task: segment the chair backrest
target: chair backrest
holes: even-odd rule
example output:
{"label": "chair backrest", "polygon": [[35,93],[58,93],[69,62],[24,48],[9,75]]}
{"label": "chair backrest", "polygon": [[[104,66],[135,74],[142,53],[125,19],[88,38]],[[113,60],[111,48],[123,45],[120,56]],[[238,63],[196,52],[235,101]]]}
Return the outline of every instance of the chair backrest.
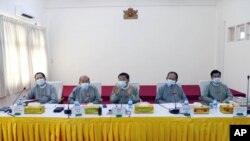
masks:
{"label": "chair backrest", "polygon": [[102,91],[102,83],[98,82],[94,83],[89,83],[92,85],[96,87],[101,97],[102,93],[101,95]]}
{"label": "chair backrest", "polygon": [[210,85],[208,84],[212,81],[210,80],[200,80],[199,82],[200,92],[202,96],[202,91],[204,90],[207,85]]}
{"label": "chair backrest", "polygon": [[[158,93],[158,90],[161,86],[167,84],[164,82],[159,82],[161,83],[157,83],[156,94]],[[180,86],[182,86],[181,82],[179,81],[178,80],[176,84]]]}
{"label": "chair backrest", "polygon": [[133,86],[137,89],[137,90],[139,94],[140,86],[139,88],[139,83],[128,83]]}
{"label": "chair backrest", "polygon": [[62,97],[63,86],[63,82],[61,81],[46,81],[46,83],[47,83],[54,86],[56,90],[58,99],[60,100]]}

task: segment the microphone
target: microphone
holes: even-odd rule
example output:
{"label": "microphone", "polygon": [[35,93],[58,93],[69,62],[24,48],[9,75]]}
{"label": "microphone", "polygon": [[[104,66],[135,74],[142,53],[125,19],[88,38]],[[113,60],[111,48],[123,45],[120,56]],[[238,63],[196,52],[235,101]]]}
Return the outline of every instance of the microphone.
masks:
{"label": "microphone", "polygon": [[247,95],[246,93],[247,99],[247,114],[250,114],[250,110],[248,102],[249,102],[249,80],[250,76],[248,74],[247,79]]}
{"label": "microphone", "polygon": [[102,109],[101,105],[98,109],[98,115],[101,116],[102,114]]}
{"label": "microphone", "polygon": [[68,119],[69,117],[72,113],[72,111],[73,110],[69,109],[69,101],[68,104],[68,108],[64,110],[64,113],[68,115]]}
{"label": "microphone", "polygon": [[25,86],[23,89],[16,98],[12,104],[13,105],[14,105],[23,92],[27,89],[26,88]]}
{"label": "microphone", "polygon": [[179,114],[180,110],[178,108],[177,110],[176,101],[176,92],[174,90],[173,93],[172,93],[174,97],[175,108],[168,111],[172,114]]}
{"label": "microphone", "polygon": [[[20,91],[18,95],[12,104],[13,106],[15,103],[21,95],[26,89],[26,88],[25,86],[21,92]],[[5,113],[9,114],[12,113],[12,109],[9,107],[4,107],[4,109],[3,109]]]}

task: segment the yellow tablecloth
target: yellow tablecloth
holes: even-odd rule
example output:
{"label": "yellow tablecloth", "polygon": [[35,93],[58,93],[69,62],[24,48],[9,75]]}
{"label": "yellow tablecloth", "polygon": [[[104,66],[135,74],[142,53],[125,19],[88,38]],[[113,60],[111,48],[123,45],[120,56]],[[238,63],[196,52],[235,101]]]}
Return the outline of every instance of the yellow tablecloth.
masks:
{"label": "yellow tablecloth", "polygon": [[229,141],[229,124],[250,124],[250,118],[189,118],[167,117],[146,117],[116,118],[73,118],[69,119],[61,118],[38,118],[4,117],[0,117],[0,140],[3,141],[81,141],[85,140],[96,141],[127,141],[131,140],[136,141],[169,141],[167,140],[176,141]]}

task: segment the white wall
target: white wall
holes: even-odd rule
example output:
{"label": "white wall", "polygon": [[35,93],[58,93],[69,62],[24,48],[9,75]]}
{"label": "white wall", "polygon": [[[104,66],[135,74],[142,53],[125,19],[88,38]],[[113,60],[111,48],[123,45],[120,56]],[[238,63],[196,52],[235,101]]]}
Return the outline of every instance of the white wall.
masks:
{"label": "white wall", "polygon": [[200,3],[168,4],[142,3],[132,6],[139,11],[139,20],[123,20],[123,10],[128,9],[127,5],[123,3],[107,5],[102,5],[94,6],[90,4],[85,5],[79,1],[67,7],[63,0],[57,3],[52,1],[47,3],[47,23],[50,65],[49,63],[50,75],[52,80],[61,80],[66,84],[76,84],[80,75],[85,74],[89,75],[93,81],[99,81],[106,85],[113,84],[117,79],[117,75],[121,72],[128,72],[131,76],[131,81],[143,84],[155,84],[160,81],[164,81],[168,72],[173,70],[178,72],[180,76],[180,81],[184,84],[198,84],[198,80],[203,79],[209,79],[209,74],[216,64],[216,6],[212,3]]}
{"label": "white wall", "polygon": [[230,87],[234,89],[238,90],[242,92],[246,92],[247,88],[247,75],[250,75],[250,40],[231,42],[226,42],[228,41],[223,39],[228,37],[224,36],[227,35],[227,28],[233,26],[248,22],[250,22],[250,0],[218,0],[218,4],[217,8],[220,10],[217,10],[218,14],[217,20],[218,30],[218,52],[224,56],[218,60],[218,65],[223,68],[224,72],[224,80],[226,84]]}
{"label": "white wall", "polygon": [[[196,84],[199,79],[209,79],[209,72],[214,68],[218,68],[223,71],[224,81],[232,88],[245,92],[246,90],[246,76],[250,74],[250,68],[249,64],[250,56],[249,41],[233,42],[229,43],[224,40],[226,33],[225,29],[230,26],[248,22],[250,21],[250,0],[218,0],[215,7],[215,0],[180,0],[176,1],[168,0],[158,0],[152,1],[138,0],[134,1],[128,0],[109,0],[102,2],[99,0],[92,1],[88,0],[74,0],[70,1],[64,0],[47,0],[47,23],[45,17],[44,0],[0,0],[0,13],[8,15],[15,16],[15,6],[20,6],[31,14],[36,17],[38,23],[43,26],[47,25],[49,46],[50,70],[51,78],[55,80],[62,80],[67,84],[75,84],[80,74],[86,74],[90,75],[93,81],[100,81],[106,84],[112,84],[116,79],[117,74],[122,71],[130,72],[132,81],[144,84],[153,84],[164,79],[167,72],[171,70],[177,71],[180,75],[180,81],[187,84]],[[139,10],[139,20],[126,21],[122,19],[122,11],[131,5]]]}
{"label": "white wall", "polygon": [[0,14],[9,15],[7,16],[15,17],[16,15],[16,7],[21,7],[22,11],[26,12],[26,13],[31,15],[35,17],[36,18],[36,22],[40,25],[45,25],[45,4],[44,0],[0,0]]}

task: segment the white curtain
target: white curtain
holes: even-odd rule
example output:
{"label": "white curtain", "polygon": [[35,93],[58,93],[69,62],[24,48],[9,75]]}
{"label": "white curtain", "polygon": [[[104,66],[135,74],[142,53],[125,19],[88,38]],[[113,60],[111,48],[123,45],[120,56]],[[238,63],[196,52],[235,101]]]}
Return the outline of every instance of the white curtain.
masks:
{"label": "white curtain", "polygon": [[28,33],[28,38],[30,50],[32,72],[33,72],[32,76],[34,76],[36,72],[43,72],[46,76],[47,74],[47,55],[46,50],[45,33],[43,29],[41,29],[29,28]]}
{"label": "white curtain", "polygon": [[25,87],[29,88],[33,79],[34,71],[41,71],[47,74],[47,65],[46,48],[45,43],[44,30],[20,21],[4,16],[0,16],[0,42],[1,40],[0,49],[0,53],[1,57],[0,64],[0,97],[3,97],[10,94],[14,94],[21,90]]}

